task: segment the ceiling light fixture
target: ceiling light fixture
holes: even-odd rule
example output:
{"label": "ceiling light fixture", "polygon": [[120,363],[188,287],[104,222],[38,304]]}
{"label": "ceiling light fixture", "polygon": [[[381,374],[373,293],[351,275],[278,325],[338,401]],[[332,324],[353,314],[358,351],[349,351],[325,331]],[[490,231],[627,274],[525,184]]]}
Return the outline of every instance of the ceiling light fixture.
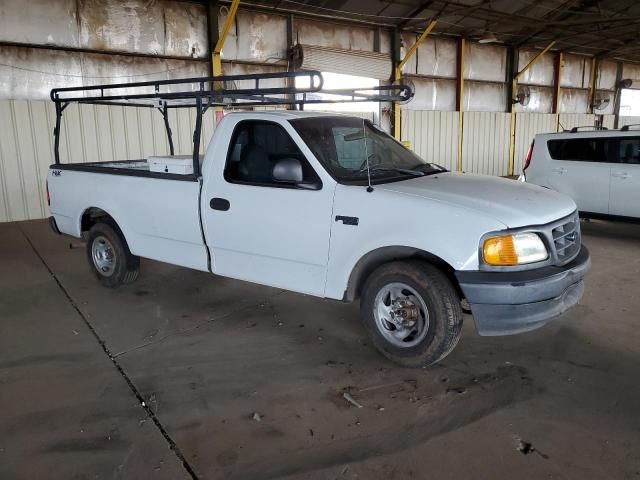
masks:
{"label": "ceiling light fixture", "polygon": [[482,44],[493,43],[498,42],[498,40],[493,32],[487,32],[477,41]]}

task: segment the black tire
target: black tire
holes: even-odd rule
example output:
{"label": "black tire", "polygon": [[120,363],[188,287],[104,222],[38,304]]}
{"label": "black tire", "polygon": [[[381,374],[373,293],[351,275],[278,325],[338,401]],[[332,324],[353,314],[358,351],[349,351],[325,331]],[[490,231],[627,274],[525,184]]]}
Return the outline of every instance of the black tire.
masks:
{"label": "black tire", "polygon": [[[91,268],[97,278],[104,287],[114,288],[124,284],[132,283],[137,279],[139,274],[140,258],[131,254],[125,239],[120,230],[114,223],[100,222],[92,226],[87,235],[87,257]],[[98,250],[106,249],[109,259],[94,260],[94,244]]]}
{"label": "black tire", "polygon": [[[371,274],[364,285],[360,301],[360,315],[375,347],[385,356],[396,363],[408,367],[420,367],[433,364],[441,360],[449,354],[457,344],[460,337],[463,318],[460,300],[453,286],[446,276],[437,268],[425,262],[415,261],[401,261],[386,264],[380,267]],[[416,310],[409,310],[417,313],[417,318],[427,318],[422,311],[424,304],[428,313],[428,321],[422,321],[423,328],[416,327],[415,335],[409,335],[406,344],[398,345],[406,340],[389,339],[398,327],[389,322],[377,320],[374,311],[378,294],[385,298],[384,293],[395,284],[398,292],[397,284],[404,284],[414,291],[400,289],[403,295],[410,294],[411,298],[421,300]],[[384,333],[381,323],[387,326]],[[397,321],[397,313],[393,313]],[[403,334],[399,329],[396,333]]]}

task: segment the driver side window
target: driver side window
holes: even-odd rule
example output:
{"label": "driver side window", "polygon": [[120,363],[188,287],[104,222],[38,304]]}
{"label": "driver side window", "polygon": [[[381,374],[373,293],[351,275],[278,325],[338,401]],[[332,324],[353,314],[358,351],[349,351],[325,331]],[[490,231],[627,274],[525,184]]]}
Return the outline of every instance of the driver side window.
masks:
{"label": "driver side window", "polygon": [[294,159],[301,163],[302,171],[302,182],[320,182],[319,178],[300,150],[283,127],[271,122],[250,120],[238,123],[232,136],[224,172],[224,177],[228,182],[270,187],[291,188],[296,186],[294,185],[274,179],[273,171],[278,162],[285,159]]}

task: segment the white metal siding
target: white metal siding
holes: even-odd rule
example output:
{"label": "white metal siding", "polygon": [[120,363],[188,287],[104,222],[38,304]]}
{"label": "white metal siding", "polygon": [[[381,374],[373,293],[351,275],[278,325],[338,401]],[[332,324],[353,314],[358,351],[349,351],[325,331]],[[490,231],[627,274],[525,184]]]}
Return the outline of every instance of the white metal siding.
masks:
{"label": "white metal siding", "polygon": [[[53,130],[55,119],[53,103],[41,101],[0,100],[0,222],[43,218],[48,215],[44,182],[49,166],[53,161]],[[62,163],[76,163],[144,158],[150,155],[168,155],[168,149],[162,116],[154,109],[137,109],[114,106],[76,105],[68,106],[63,115],[60,143],[60,155]],[[169,113],[176,154],[191,154],[195,115],[192,109],[178,109]],[[209,110],[203,119],[203,129],[200,148],[203,153],[214,130],[213,110]]]}
{"label": "white metal siding", "polygon": [[463,144],[462,148],[463,162],[463,171],[468,172],[492,175],[506,175],[508,170],[510,123],[510,114],[501,112],[463,112]]}
{"label": "white metal siding", "polygon": [[620,116],[619,119],[619,128],[620,128],[626,125],[640,125],[640,117],[636,116]]}
{"label": "white metal siding", "polygon": [[[607,115],[603,115],[603,126],[608,129],[614,129],[615,115],[609,114]],[[622,126],[622,125],[623,124],[619,125]]]}
{"label": "white metal siding", "polygon": [[414,152],[426,161],[439,164],[451,170],[455,170],[457,162],[458,122],[458,112],[420,111],[419,110],[402,110],[402,139],[411,142],[411,147]]}
{"label": "white metal siding", "polygon": [[559,122],[560,124],[559,129],[561,132],[563,128],[567,130],[576,127],[593,126],[595,123],[595,114],[560,114]]}
{"label": "white metal siding", "polygon": [[530,145],[536,134],[543,133],[551,133],[556,131],[557,123],[557,116],[553,114],[525,113],[517,113],[516,117],[515,142],[514,169],[514,174],[519,175],[522,171],[524,157]]}

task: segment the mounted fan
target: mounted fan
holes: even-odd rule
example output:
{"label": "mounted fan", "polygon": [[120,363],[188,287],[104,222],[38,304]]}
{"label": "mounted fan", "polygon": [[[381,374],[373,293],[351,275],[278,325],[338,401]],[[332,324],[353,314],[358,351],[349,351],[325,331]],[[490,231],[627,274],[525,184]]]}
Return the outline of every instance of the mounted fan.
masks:
{"label": "mounted fan", "polygon": [[593,109],[596,110],[601,111],[606,110],[609,105],[610,105],[611,99],[609,95],[603,94],[599,94],[595,96],[593,105]]}
{"label": "mounted fan", "polygon": [[[415,85],[413,81],[410,77],[403,75],[399,81],[392,82],[392,85],[396,86],[397,85],[401,85],[408,86],[415,95]],[[412,100],[414,95],[410,95],[412,96],[405,98],[405,100],[398,102],[400,105],[404,105],[408,103]]]}
{"label": "mounted fan", "polygon": [[522,87],[518,87],[518,90],[513,101],[514,103],[519,104],[524,107],[528,105],[530,100],[531,94],[529,87],[524,86]]}

